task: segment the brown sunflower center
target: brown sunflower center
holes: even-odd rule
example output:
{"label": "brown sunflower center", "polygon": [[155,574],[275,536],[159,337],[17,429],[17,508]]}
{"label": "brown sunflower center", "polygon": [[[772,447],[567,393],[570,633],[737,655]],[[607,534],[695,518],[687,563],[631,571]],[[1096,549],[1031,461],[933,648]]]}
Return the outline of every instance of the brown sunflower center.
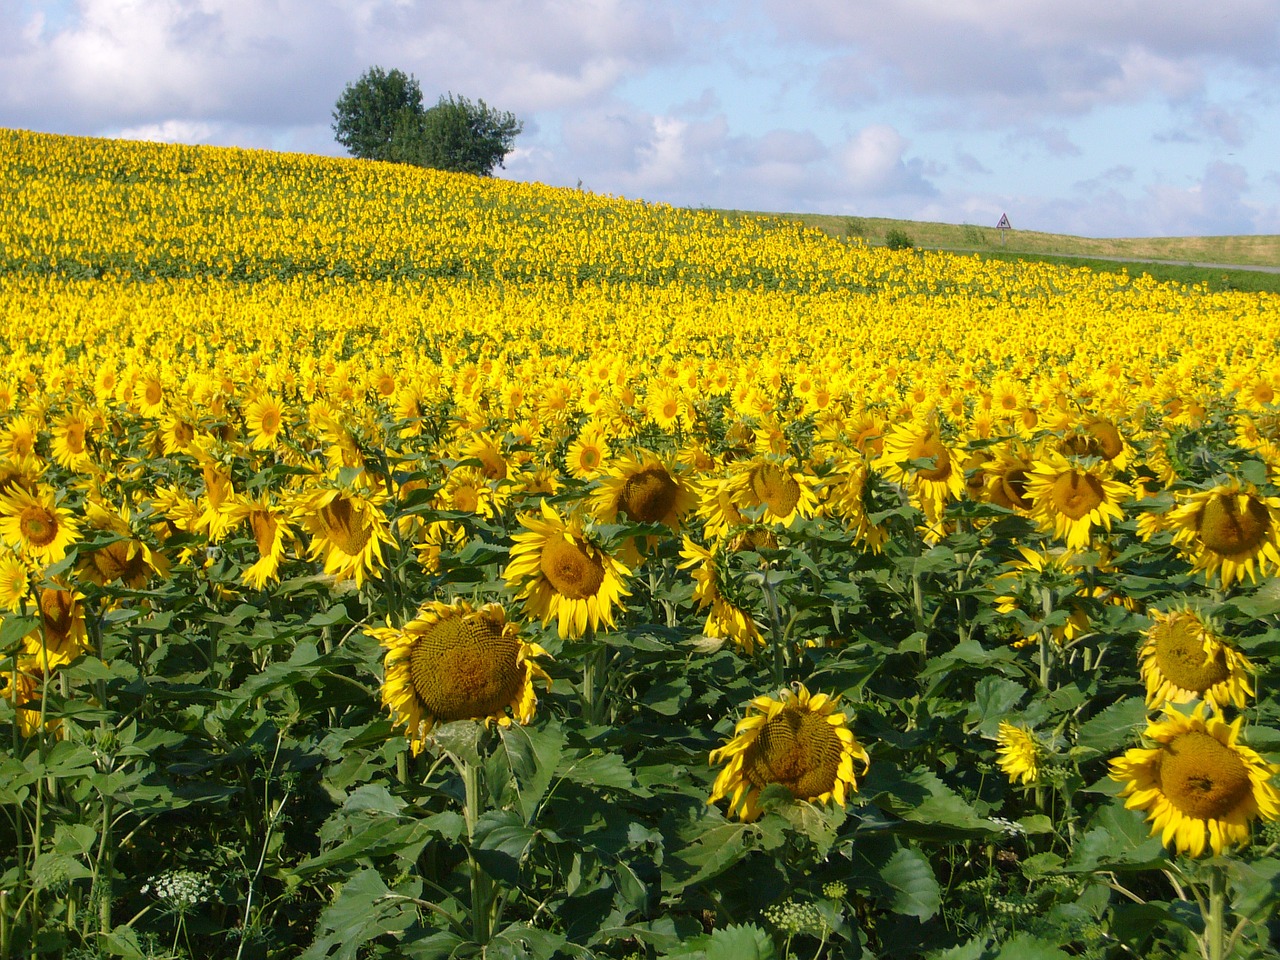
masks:
{"label": "brown sunflower center", "polygon": [[70,635],[74,624],[74,597],[69,591],[45,588],[41,591],[39,604],[41,616],[47,640],[54,646],[61,646]]}
{"label": "brown sunflower center", "polygon": [[592,447],[584,447],[579,454],[579,464],[581,468],[589,470],[595,469],[601,462],[601,454],[598,448]]}
{"label": "brown sunflower center", "polygon": [[1073,520],[1079,520],[1085,517],[1105,500],[1104,488],[1100,479],[1090,474],[1072,470],[1062,474],[1054,481],[1051,491],[1052,502],[1057,512]]}
{"label": "brown sunflower center", "polygon": [[668,472],[662,466],[651,466],[633,474],[626,481],[618,501],[618,509],[628,518],[638,522],[654,523],[666,521],[673,512],[679,488]]}
{"label": "brown sunflower center", "polygon": [[837,779],[842,752],[840,740],[834,729],[823,716],[801,709],[785,709],[762,727],[756,741],[745,758],[744,774],[754,786],[763,787],[773,783],[783,784],[797,799],[814,799],[832,790]]}
{"label": "brown sunflower center", "polygon": [[1026,495],[1026,487],[1029,477],[1027,470],[1021,467],[1015,467],[999,477],[999,483],[995,485],[992,491],[992,500],[1002,506],[1028,510],[1032,505],[1031,501]]}
{"label": "brown sunflower center", "polygon": [[85,424],[69,424],[65,430],[64,440],[65,446],[69,452],[75,455],[81,454],[85,452]]}
{"label": "brown sunflower center", "polygon": [[1123,452],[1123,440],[1117,427],[1109,421],[1100,420],[1092,423],[1087,427],[1088,431],[1096,443],[1098,454],[1107,460],[1113,460]]}
{"label": "brown sunflower center", "polygon": [[25,507],[19,515],[19,530],[22,541],[37,549],[46,548],[56,540],[59,528],[56,514],[37,503]]}
{"label": "brown sunflower center", "polygon": [[750,477],[752,492],[776,517],[787,517],[792,514],[800,501],[801,493],[800,485],[789,472],[774,464],[765,464],[753,470]]}
{"label": "brown sunflower center", "polygon": [[1163,676],[1182,689],[1202,693],[1214,685],[1228,679],[1230,675],[1223,647],[1215,644],[1215,653],[1206,658],[1203,636],[1191,618],[1177,617],[1153,627],[1150,634],[1155,646],[1155,660]]}
{"label": "brown sunflower center", "polygon": [[916,440],[910,447],[908,460],[934,460],[934,467],[919,469],[916,474],[919,479],[930,481],[944,481],[951,475],[951,456],[936,433],[931,433]]}
{"label": "brown sunflower center", "polygon": [[1161,790],[1175,808],[1187,816],[1203,820],[1227,818],[1238,810],[1251,794],[1251,782],[1244,762],[1237,753],[1206,732],[1192,731],[1177,737],[1164,748],[1160,764],[1159,778]]}
{"label": "brown sunflower center", "polygon": [[446,721],[486,717],[498,713],[516,698],[524,681],[524,666],[518,662],[520,642],[490,619],[474,614],[434,622],[413,643],[410,649],[410,677],[415,692],[431,717]]}
{"label": "brown sunflower center", "polygon": [[584,544],[577,540],[570,541],[560,537],[553,537],[547,541],[541,552],[540,567],[547,580],[560,595],[571,600],[583,600],[596,596],[604,583],[605,571],[602,559],[589,553]]}
{"label": "brown sunflower center", "polygon": [[1243,510],[1239,508],[1237,498],[1229,494],[1220,494],[1212,497],[1207,501],[1200,516],[1199,537],[1204,546],[1218,555],[1229,558],[1251,556],[1271,532],[1271,520],[1265,504],[1254,497],[1248,497]]}
{"label": "brown sunflower center", "polygon": [[136,579],[144,574],[146,570],[145,559],[140,549],[135,549],[135,543],[126,541],[117,541],[91,553],[91,558],[95,568],[105,581],[118,579],[128,582]]}
{"label": "brown sunflower center", "polygon": [[366,546],[372,534],[368,526],[357,513],[349,499],[339,496],[318,510],[318,516],[326,539],[349,556],[358,556]]}

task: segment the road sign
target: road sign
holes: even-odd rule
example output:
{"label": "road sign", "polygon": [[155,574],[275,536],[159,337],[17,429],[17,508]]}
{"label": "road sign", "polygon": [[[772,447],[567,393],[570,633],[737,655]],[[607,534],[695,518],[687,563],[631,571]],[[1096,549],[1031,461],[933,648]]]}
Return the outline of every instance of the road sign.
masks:
{"label": "road sign", "polygon": [[997,229],[1006,230],[1011,229],[1011,225],[1007,215],[1007,213],[1003,213],[997,225]]}

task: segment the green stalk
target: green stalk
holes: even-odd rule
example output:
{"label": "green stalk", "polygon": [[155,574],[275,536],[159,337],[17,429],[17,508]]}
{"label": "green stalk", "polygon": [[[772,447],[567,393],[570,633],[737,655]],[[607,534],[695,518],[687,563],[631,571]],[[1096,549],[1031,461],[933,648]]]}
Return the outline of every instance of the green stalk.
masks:
{"label": "green stalk", "polygon": [[484,872],[475,858],[473,853],[475,828],[481,813],[483,785],[481,766],[464,759],[455,758],[463,778],[465,793],[465,807],[464,814],[468,840],[468,857],[470,869],[472,928],[473,939],[477,944],[486,945],[491,937],[491,910],[493,903],[492,881]]}
{"label": "green stalk", "polygon": [[768,613],[772,646],[773,685],[779,689],[786,684],[786,651],[778,601],[774,584],[770,578],[771,568],[766,568],[760,572],[760,582]]}
{"label": "green stalk", "polygon": [[[1039,633],[1039,675],[1041,687],[1045,692],[1049,692],[1050,686],[1051,672],[1054,656],[1052,633],[1051,629],[1047,627],[1042,627]],[[1041,594],[1043,615],[1046,619],[1053,613],[1054,607],[1052,593],[1046,589]]]}
{"label": "green stalk", "polygon": [[594,626],[589,625],[583,639],[587,646],[583,664],[582,694],[584,719],[589,723],[595,725],[604,722],[607,701],[605,695],[607,685],[609,652],[608,647],[602,643],[597,643]]}
{"label": "green stalk", "polygon": [[1209,868],[1210,876],[1210,889],[1208,913],[1205,917],[1205,939],[1207,950],[1207,960],[1222,960],[1226,957],[1227,935],[1225,920],[1225,912],[1227,888],[1226,866],[1215,864]]}

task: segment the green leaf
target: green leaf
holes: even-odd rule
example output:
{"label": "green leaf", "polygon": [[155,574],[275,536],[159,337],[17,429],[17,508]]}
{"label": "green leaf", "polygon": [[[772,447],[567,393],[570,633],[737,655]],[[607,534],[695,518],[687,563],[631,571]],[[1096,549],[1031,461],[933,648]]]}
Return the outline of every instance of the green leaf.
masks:
{"label": "green leaf", "polygon": [[979,681],[975,689],[975,698],[966,716],[966,724],[976,725],[976,732],[987,737],[995,737],[1000,720],[1008,719],[1014,708],[1027,693],[1026,687],[1012,680],[1000,677],[988,676]]}
{"label": "green leaf", "polygon": [[561,727],[528,728],[518,724],[507,728],[500,728],[501,746],[507,758],[511,774],[516,781],[517,802],[525,823],[532,823],[536,812],[554,776],[564,750],[565,736]]}
{"label": "green leaf", "polygon": [[902,848],[897,851],[880,871],[880,876],[892,892],[890,907],[893,912],[926,920],[936,914],[941,904],[941,889],[927,859],[920,851],[910,848]]}
{"label": "green leaf", "polygon": [[0,652],[4,652],[17,643],[30,633],[38,629],[40,625],[39,617],[8,614],[0,622]]}
{"label": "green leaf", "polygon": [[538,835],[538,831],[527,825],[514,810],[492,810],[486,812],[477,820],[473,835],[472,853],[485,871],[493,878],[514,885],[519,882],[520,865]]}
{"label": "green leaf", "polygon": [[751,825],[733,822],[718,821],[709,817],[686,826],[679,833],[679,844],[668,844],[667,868],[663,873],[662,881],[664,893],[675,894],[694,884],[703,882],[717,876],[741,858],[747,836],[754,836],[756,831]]}
{"label": "green leaf", "polygon": [[522,923],[513,923],[494,935],[486,946],[484,954],[486,960],[496,960],[501,957],[510,960],[545,960],[568,955],[563,951],[568,939],[562,934],[556,933]]}
{"label": "green leaf", "polygon": [[1105,754],[1117,752],[1129,744],[1133,739],[1135,731],[1145,727],[1147,720],[1147,709],[1143,698],[1131,697],[1111,705],[1081,726],[1078,735],[1078,744]]}
{"label": "green leaf", "polygon": [[413,903],[396,898],[375,869],[365,869],[343,884],[333,901],[321,913],[318,923],[318,936],[302,955],[302,960],[356,960],[361,954],[361,947],[370,940],[381,935],[405,930],[417,920],[417,909]]}
{"label": "green leaf", "polygon": [[129,926],[122,925],[105,934],[100,935],[96,944],[109,955],[127,960],[145,960],[150,955],[143,948],[138,939],[135,930]]}
{"label": "green leaf", "polygon": [[622,757],[614,753],[593,753],[583,756],[574,757],[569,754],[562,759],[557,773],[564,779],[589,787],[620,790],[639,796],[649,796],[650,792],[636,783],[634,776]]}
{"label": "green leaf", "polygon": [[680,947],[665,954],[666,960],[774,960],[776,954],[772,940],[765,931],[753,924],[727,926],[690,939]]}

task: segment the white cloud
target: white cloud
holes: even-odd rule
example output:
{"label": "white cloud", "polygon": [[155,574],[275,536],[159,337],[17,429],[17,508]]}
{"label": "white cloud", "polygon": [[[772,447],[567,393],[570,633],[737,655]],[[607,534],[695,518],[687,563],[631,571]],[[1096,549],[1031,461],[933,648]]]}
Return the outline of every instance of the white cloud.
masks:
{"label": "white cloud", "polygon": [[908,142],[895,128],[886,124],[874,124],[859,131],[840,151],[846,186],[855,193],[864,195],[929,194],[935,189],[924,179],[918,162],[909,164],[904,158]]}

